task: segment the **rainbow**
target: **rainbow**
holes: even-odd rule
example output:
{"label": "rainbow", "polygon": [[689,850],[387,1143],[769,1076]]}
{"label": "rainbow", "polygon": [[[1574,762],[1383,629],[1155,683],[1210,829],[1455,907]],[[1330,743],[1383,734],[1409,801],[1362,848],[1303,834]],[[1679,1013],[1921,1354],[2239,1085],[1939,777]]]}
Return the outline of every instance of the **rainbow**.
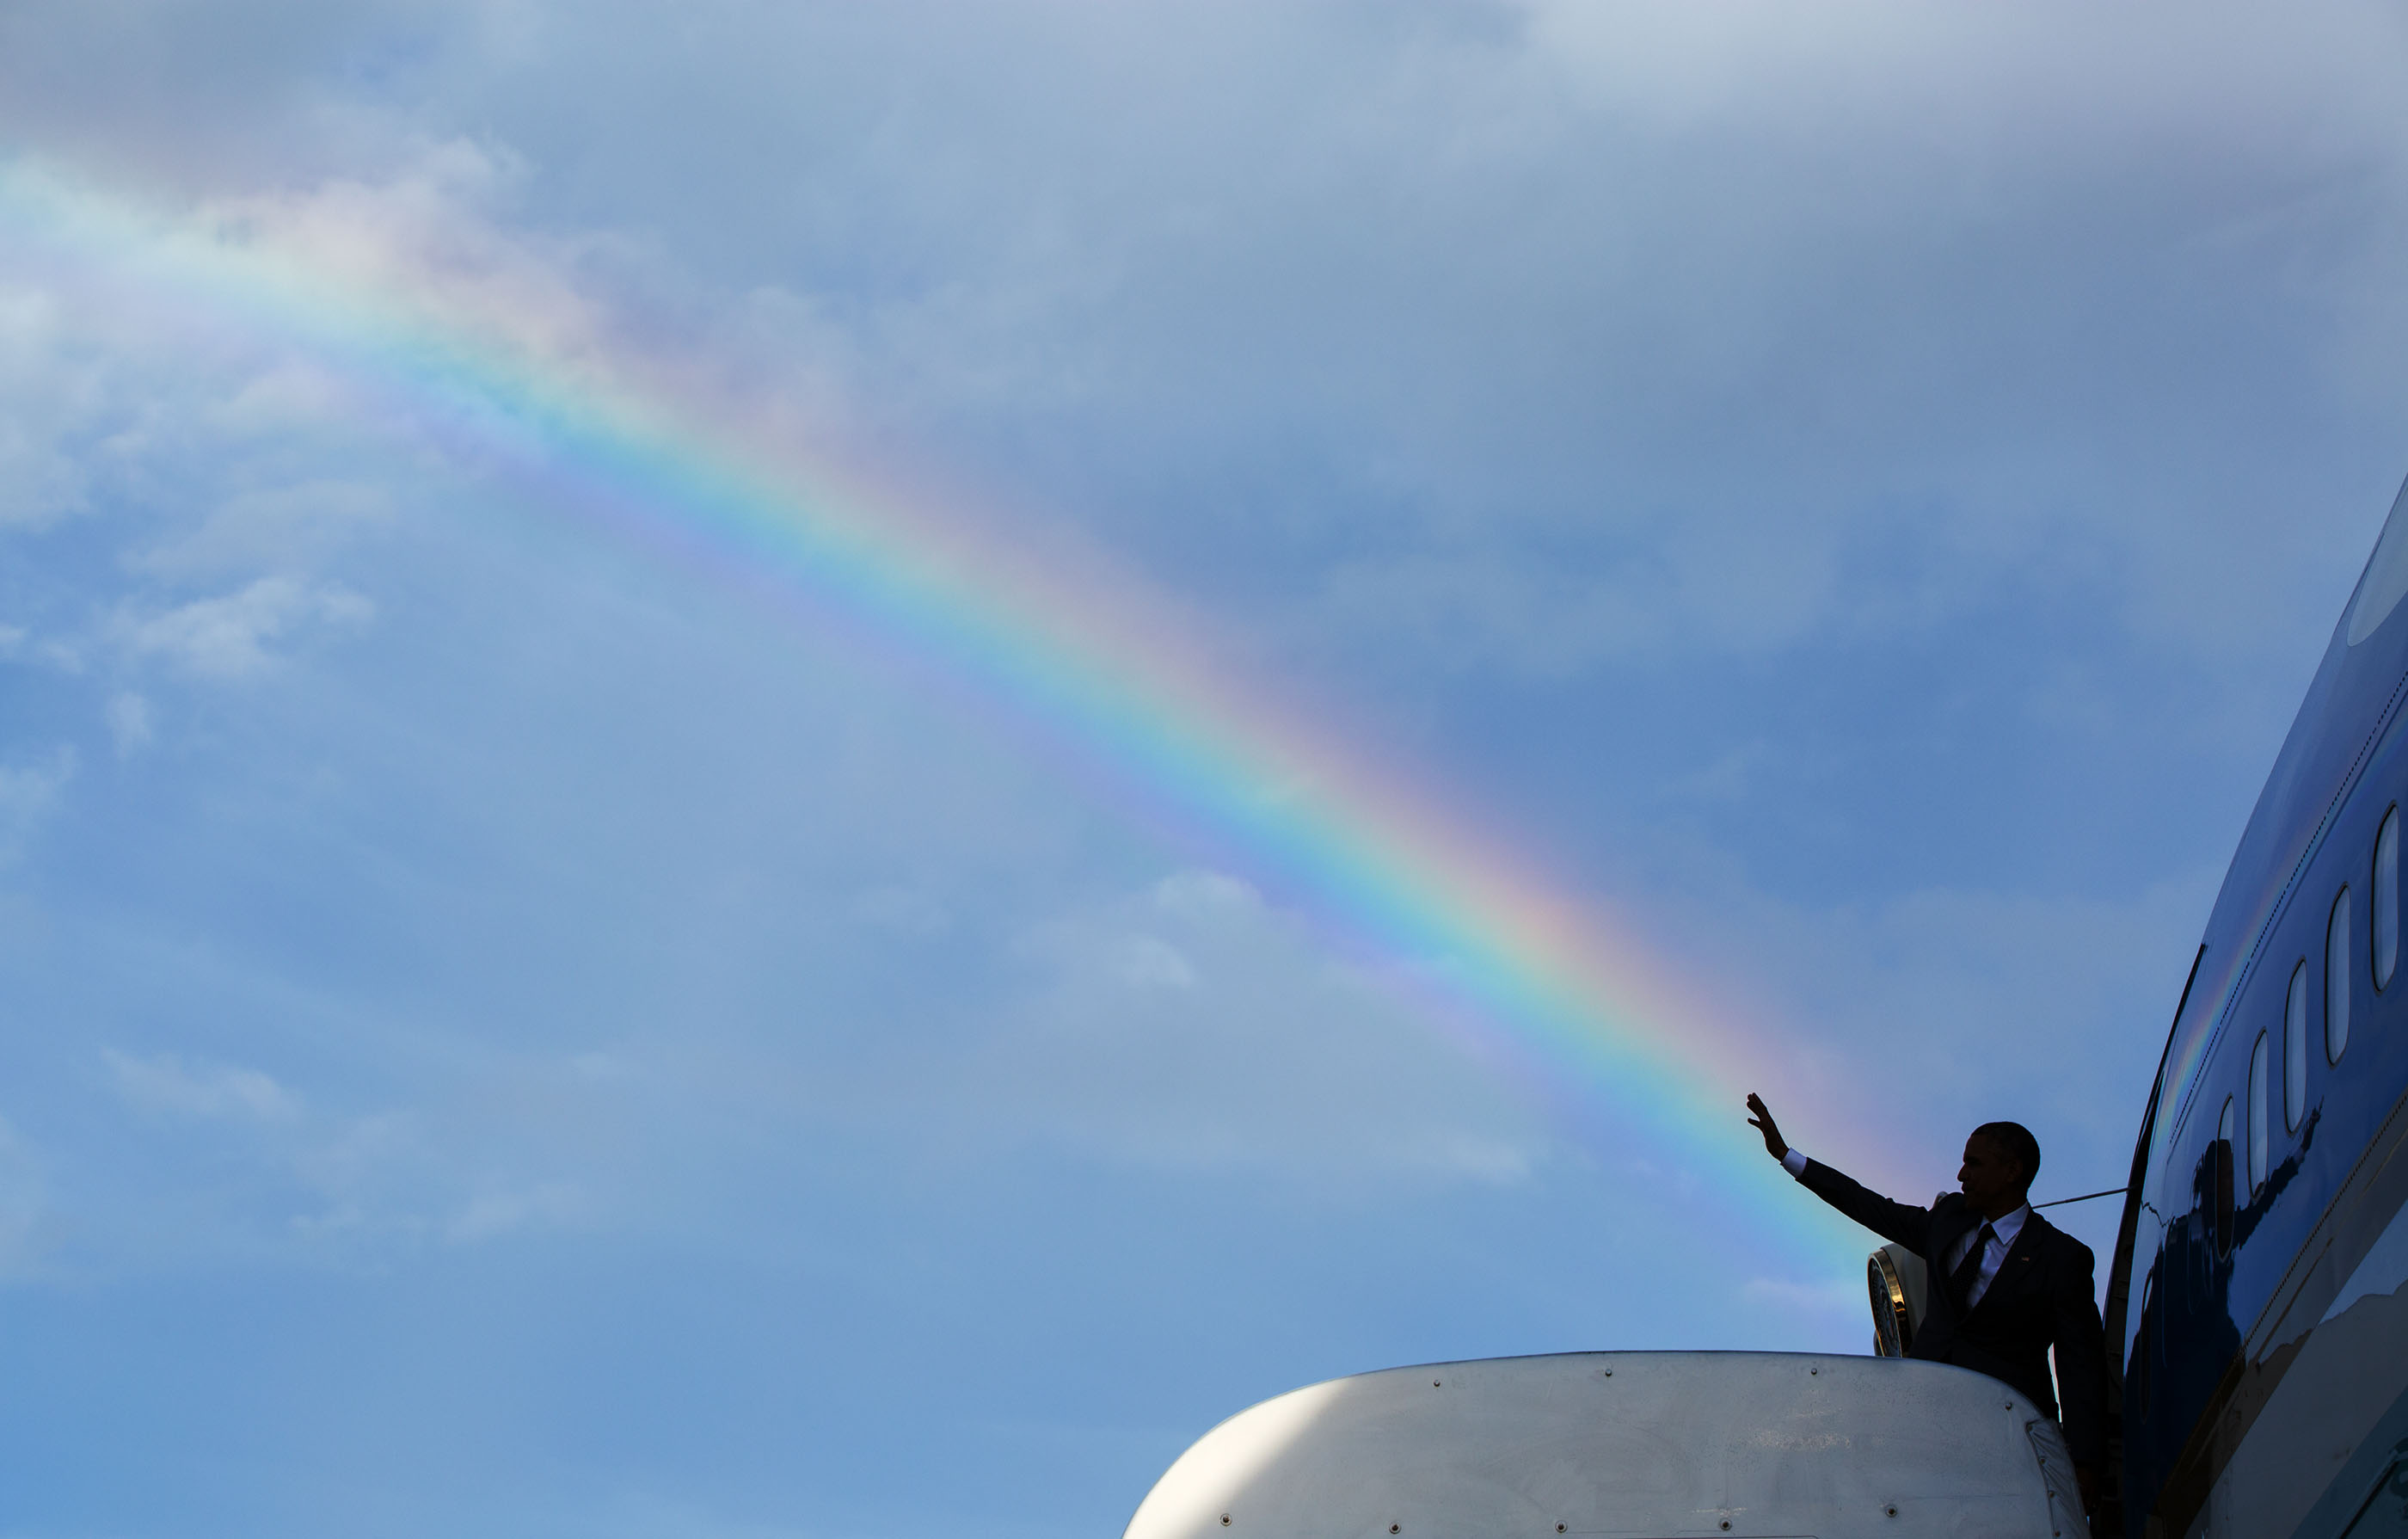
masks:
{"label": "rainbow", "polygon": [[793,438],[679,365],[614,341],[573,293],[527,273],[449,272],[289,214],[297,205],[231,205],[165,215],[34,162],[0,160],[0,227],[13,236],[11,263],[47,252],[63,282],[105,281],[184,324],[265,338],[304,353],[362,393],[462,437],[539,502],[675,547],[748,583],[789,585],[1029,723],[1052,744],[1191,827],[1258,885],[1310,915],[1431,1013],[1584,1115],[1612,1118],[1711,1201],[1741,1201],[1752,1229],[1786,1236],[1796,1263],[1822,1270],[1862,1253],[1850,1230],[1789,1187],[1740,1121],[1742,1073],[1762,1072],[1745,1034],[1668,972],[1597,904],[1573,901],[1494,841],[1475,837],[1396,774],[1379,772],[1264,692],[1241,687],[1101,562],[1020,551],[973,520],[862,473],[833,453],[797,450]]}

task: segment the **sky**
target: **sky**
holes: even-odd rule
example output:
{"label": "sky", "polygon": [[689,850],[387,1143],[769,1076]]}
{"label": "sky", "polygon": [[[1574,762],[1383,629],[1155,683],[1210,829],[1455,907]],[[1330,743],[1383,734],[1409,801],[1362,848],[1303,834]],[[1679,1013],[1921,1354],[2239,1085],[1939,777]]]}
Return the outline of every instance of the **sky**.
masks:
{"label": "sky", "polygon": [[[1550,1],[839,4],[0,2],[0,1535],[1111,1535],[1180,1450],[1226,1415],[1303,1383],[1414,1361],[1605,1347],[1868,1350],[1863,1233],[1823,1211],[1764,1155],[1738,1103],[1761,1089],[1798,1145],[1904,1199],[1949,1186],[1966,1129],[2012,1116],[2042,1140],[2041,1198],[2119,1185],[2178,992],[2233,844],[2408,464],[2408,19],[2383,6],[1626,6]],[[2052,1210],[2105,1257],[2114,1204]]]}

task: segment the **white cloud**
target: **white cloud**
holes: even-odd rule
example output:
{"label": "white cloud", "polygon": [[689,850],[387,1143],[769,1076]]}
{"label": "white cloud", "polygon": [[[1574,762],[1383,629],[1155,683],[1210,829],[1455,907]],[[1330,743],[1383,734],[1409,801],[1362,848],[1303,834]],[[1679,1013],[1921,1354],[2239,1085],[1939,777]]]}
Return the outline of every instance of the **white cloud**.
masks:
{"label": "white cloud", "polygon": [[1175,947],[1155,936],[1140,934],[1126,938],[1121,943],[1115,968],[1123,981],[1137,988],[1192,988],[1197,981],[1194,965]]}
{"label": "white cloud", "polygon": [[1260,908],[1262,899],[1249,883],[1225,872],[1188,868],[1160,880],[1152,891],[1154,903],[1166,911],[1190,918],[1218,915],[1243,915]]}
{"label": "white cloud", "polygon": [[1189,870],[1031,930],[1019,948],[1039,973],[1033,991],[1005,1006],[992,1038],[961,1064],[962,1082],[930,1086],[930,1093],[966,1105],[995,1137],[1068,1142],[1122,1160],[1184,1167],[1275,1169],[1301,1180],[1422,1179],[1502,1184],[1524,1181],[1551,1150],[1554,1136],[1531,1107],[1512,1101],[1486,1072],[1467,1072],[1458,1049],[1412,1005],[1326,957],[1294,917],[1261,904],[1246,885],[1211,871]]}
{"label": "white cloud", "polygon": [[446,1237],[454,1243],[473,1243],[535,1228],[556,1228],[576,1221],[587,1207],[577,1188],[563,1183],[546,1183],[524,1188],[480,1191],[456,1212],[446,1228]]}
{"label": "white cloud", "polygon": [[76,427],[88,418],[94,390],[94,366],[68,359],[59,334],[64,322],[53,300],[37,290],[10,286],[0,277],[0,527],[37,528],[84,506],[88,490],[87,470],[70,443]]}
{"label": "white cloud", "polygon": [[[2377,112],[2383,57],[2401,37],[2397,14],[2375,3],[2325,4],[2279,18],[2246,5],[2210,5],[2192,11],[2178,66],[2135,76],[2126,64],[2133,55],[2167,51],[2161,13],[2046,5],[1991,11],[1942,13],[1895,0],[1843,0],[1805,13],[1773,3],[1706,7],[1562,0],[1513,0],[1529,21],[1534,51],[1584,91],[1672,126],[1780,121],[1799,132],[1853,138],[1871,121],[1912,116],[1935,140],[2003,129],[2074,150],[2128,143],[2133,124],[2185,125],[2202,136],[2287,137],[2314,124],[2314,104],[2324,100],[2353,115]],[[2077,31],[2085,46],[2070,57],[2065,43]]]}
{"label": "white cloud", "polygon": [[71,675],[80,673],[84,668],[82,656],[72,644],[54,638],[37,638],[34,632],[22,626],[0,625],[0,660],[22,660],[41,666],[58,673]]}
{"label": "white cloud", "polygon": [[286,1121],[298,1115],[299,1101],[272,1078],[261,1071],[231,1066],[188,1064],[172,1053],[141,1057],[106,1047],[101,1051],[120,1095],[139,1109],[203,1119],[262,1123]]}
{"label": "white cloud", "polygon": [[309,570],[340,554],[366,531],[391,522],[394,496],[390,485],[317,477],[288,484],[243,488],[231,493],[194,527],[178,530],[135,557],[132,566],[148,576],[184,580],[264,570]]}
{"label": "white cloud", "polygon": [[433,1195],[427,1176],[438,1149],[425,1137],[423,1115],[408,1111],[386,1111],[348,1118],[311,1141],[294,1157],[302,1180],[324,1198],[327,1207],[318,1221],[340,1230],[421,1231],[426,1227],[418,1215]]}
{"label": "white cloud", "polygon": [[0,764],[0,862],[16,858],[34,831],[57,811],[63,790],[77,772],[78,757],[71,746],[60,746],[46,762]]}
{"label": "white cloud", "polygon": [[119,756],[129,756],[149,744],[154,735],[149,701],[141,694],[129,690],[122,690],[110,698],[106,710],[107,722]]}
{"label": "white cloud", "polygon": [[372,617],[375,606],[364,597],[337,583],[306,583],[289,576],[262,577],[236,593],[191,602],[145,618],[121,613],[115,630],[125,646],[137,655],[161,657],[196,677],[222,681],[239,680],[262,672],[275,660],[269,645],[302,626],[358,626]]}
{"label": "white cloud", "polygon": [[1535,1141],[1483,1137],[1468,1133],[1455,1133],[1432,1151],[1431,1166],[1491,1185],[1511,1185],[1528,1179],[1536,1165]]}
{"label": "white cloud", "polygon": [[[479,346],[509,348],[552,369],[609,368],[608,312],[590,291],[580,269],[591,256],[616,244],[598,231],[574,238],[547,238],[505,217],[526,169],[516,153],[497,141],[453,137],[422,145],[402,164],[380,177],[334,177],[285,190],[228,195],[204,205],[198,223],[221,243],[269,252],[296,277],[381,295],[387,305],[454,334],[478,338]],[[286,372],[236,410],[280,419],[294,410],[315,411],[325,396],[349,393],[337,383]]]}

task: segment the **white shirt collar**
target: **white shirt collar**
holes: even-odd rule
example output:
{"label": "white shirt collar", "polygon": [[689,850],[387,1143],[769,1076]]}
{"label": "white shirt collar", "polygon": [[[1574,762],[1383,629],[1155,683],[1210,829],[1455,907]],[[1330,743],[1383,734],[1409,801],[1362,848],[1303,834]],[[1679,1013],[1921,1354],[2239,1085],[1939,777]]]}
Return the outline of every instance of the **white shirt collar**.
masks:
{"label": "white shirt collar", "polygon": [[2001,1246],[2012,1247],[2027,1218],[2030,1216],[2032,1211],[2028,1201],[2001,1218],[1987,1221]]}

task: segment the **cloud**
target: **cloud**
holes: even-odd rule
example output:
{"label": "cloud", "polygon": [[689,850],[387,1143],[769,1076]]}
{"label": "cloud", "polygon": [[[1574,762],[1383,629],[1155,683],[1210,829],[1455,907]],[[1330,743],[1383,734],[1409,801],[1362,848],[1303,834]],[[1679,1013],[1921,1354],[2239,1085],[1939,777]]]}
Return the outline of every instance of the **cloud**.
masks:
{"label": "cloud", "polygon": [[[1118,122],[1110,146],[1067,134],[1063,114],[971,90],[996,50],[1047,57],[1066,22],[1045,8],[1007,11],[943,46],[910,47],[904,23],[838,30],[930,89],[868,144],[824,132],[861,101],[859,81],[834,77],[771,107],[743,94],[767,56],[823,68],[825,18],[699,22],[690,43],[729,74],[717,87],[667,81],[695,110],[690,136],[651,126],[613,180],[612,223],[552,203],[635,130],[613,115],[571,151],[595,92],[546,67],[624,71],[646,56],[636,17],[606,46],[540,5],[525,11],[550,54],[462,25],[426,63],[471,91],[503,57],[530,91],[474,133],[431,122],[396,135],[375,173],[284,177],[204,200],[204,220],[581,375],[709,385],[729,412],[829,414],[866,433],[950,438],[976,466],[982,434],[1038,443],[1029,460],[1099,445],[1096,469],[1065,487],[1014,466],[1142,552],[1198,516],[1161,483],[1187,482],[1213,508],[1230,568],[1275,574],[1226,600],[1259,607],[1291,647],[1391,654],[1400,666],[1563,680],[1637,654],[1763,654],[1881,624],[1912,631],[1980,604],[2000,567],[2123,566],[2117,621],[2216,652],[2260,640],[2286,610],[2255,590],[2320,577],[2359,537],[2344,502],[2282,541],[2258,539],[2250,482],[2205,458],[2100,476],[2101,395],[2125,410],[2178,394],[2149,370],[2198,317],[2166,313],[2166,283],[2086,258],[2100,219],[2156,222],[2128,235],[2180,259],[2240,243],[2242,263],[2286,263],[2245,216],[2288,190],[2262,161],[2236,155],[2167,206],[2121,195],[2168,170],[2151,152],[2223,122],[2239,89],[2266,138],[2338,167],[2387,142],[2383,93],[2359,60],[2392,23],[2364,6],[2323,9],[2310,36],[2227,11],[2214,37],[2139,93],[2108,88],[2156,38],[2146,22],[2099,23],[2079,62],[2056,46],[2068,18],[1934,22],[1883,6],[1847,7],[1828,36],[1757,11],[1746,26],[1638,8],[1538,4],[1401,8],[1394,20],[1238,6],[1223,16],[1120,23],[1115,50],[1047,58],[1068,120]],[[820,146],[810,206],[871,249],[910,252],[892,279],[864,279],[827,232],[781,202],[681,223],[717,148],[791,136]],[[177,562],[348,517],[296,487],[159,551]],[[2144,330],[2101,377],[2039,389],[2101,310]],[[2128,158],[2103,163],[2021,94],[2036,86],[2113,127]],[[2364,259],[2408,204],[2375,176],[2332,264]],[[2268,319],[2287,367],[2333,383],[2315,352],[2366,328]],[[284,359],[245,390],[280,424],[330,388]],[[1332,534],[1314,581],[1297,583],[1265,539],[1303,519]],[[964,161],[1043,167],[1044,198],[995,197]],[[1230,93],[1169,90],[1202,72],[1267,93],[1263,113],[1215,111]],[[1267,421],[1316,446],[1312,465],[1262,463]],[[2385,284],[2334,274],[2343,310],[2384,303]],[[765,113],[781,132],[704,134],[726,112]],[[1944,293],[1896,255],[1937,244]],[[791,338],[734,362],[771,309]],[[705,252],[769,277],[728,291]],[[1230,164],[1278,163],[1280,176],[1228,182]],[[666,317],[706,345],[663,345]],[[2236,274],[2202,272],[2202,306]]]}
{"label": "cloud", "polygon": [[0,531],[37,529],[86,505],[89,472],[75,440],[74,427],[88,417],[95,389],[95,366],[68,360],[59,334],[64,322],[53,301],[40,292],[9,285],[0,275]]}
{"label": "cloud", "polygon": [[58,810],[64,789],[76,774],[79,758],[71,746],[61,745],[50,756],[47,763],[0,763],[0,862],[18,858],[34,832]]}
{"label": "cloud", "polygon": [[82,656],[72,644],[53,638],[36,639],[35,633],[22,626],[0,625],[0,660],[14,661],[21,660],[38,665],[58,673],[71,675],[80,673],[84,667]]}
{"label": "cloud", "polygon": [[531,232],[514,232],[493,216],[524,171],[514,152],[496,144],[460,137],[426,146],[399,173],[373,180],[333,178],[295,192],[238,195],[213,201],[203,217],[233,239],[262,243],[308,270],[417,309],[423,295],[430,318],[494,344],[510,345],[554,367],[570,367],[602,343],[606,326],[577,272],[580,242],[546,240]]}
{"label": "cloud", "polygon": [[114,1048],[103,1048],[102,1055],[121,1096],[140,1110],[207,1120],[263,1123],[285,1122],[299,1115],[299,1101],[271,1077],[257,1070],[228,1066],[189,1065],[171,1053],[138,1058]]}
{"label": "cloud", "polygon": [[120,757],[129,756],[150,743],[153,731],[150,705],[145,697],[134,691],[122,690],[110,697],[105,716]]}
{"label": "cloud", "polygon": [[194,528],[172,530],[156,544],[136,554],[130,565],[144,575],[174,582],[265,570],[313,570],[346,553],[363,533],[392,522],[395,494],[390,484],[314,477],[291,483],[240,488],[227,495]]}
{"label": "cloud", "polygon": [[1240,917],[1256,913],[1262,907],[1261,897],[1250,884],[1226,872],[1189,868],[1161,879],[1153,888],[1153,900],[1160,909],[1193,920],[1223,916]]}
{"label": "cloud", "polygon": [[521,1189],[480,1191],[456,1212],[446,1228],[446,1237],[453,1243],[473,1243],[538,1227],[555,1228],[577,1220],[587,1207],[578,1190],[565,1183],[547,1183]]}
{"label": "cloud", "polygon": [[1191,868],[1030,929],[1016,948],[1037,975],[966,1062],[962,1085],[931,1087],[948,1100],[962,1094],[996,1138],[1069,1143],[1116,1160],[1189,1168],[1276,1170],[1296,1179],[1522,1182],[1551,1153],[1553,1134],[1484,1072],[1466,1072],[1456,1046],[1435,1032],[1417,1007],[1326,958],[1293,917],[1262,904],[1246,883],[1219,871]]}
{"label": "cloud", "polygon": [[1198,982],[1193,964],[1177,948],[1157,937],[1140,934],[1125,938],[1119,948],[1115,969],[1124,981],[1136,988],[1192,988]]}
{"label": "cloud", "polygon": [[263,577],[233,594],[190,602],[144,618],[122,612],[115,627],[120,640],[133,654],[161,658],[195,677],[221,682],[241,680],[264,672],[276,660],[269,645],[306,625],[352,628],[366,623],[376,611],[372,601],[337,583],[308,583],[288,576]]}

